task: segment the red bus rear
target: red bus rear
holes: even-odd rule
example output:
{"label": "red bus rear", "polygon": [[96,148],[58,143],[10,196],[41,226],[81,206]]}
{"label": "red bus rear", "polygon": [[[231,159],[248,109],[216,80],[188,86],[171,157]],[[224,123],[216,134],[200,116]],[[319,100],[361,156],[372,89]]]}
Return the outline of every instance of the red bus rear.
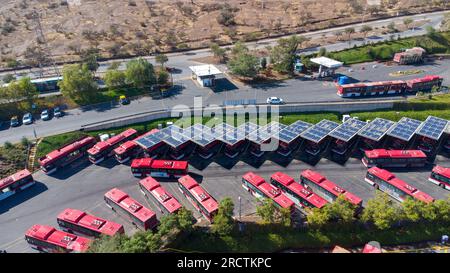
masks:
{"label": "red bus rear", "polygon": [[54,172],[58,169],[66,166],[85,155],[86,151],[92,147],[95,143],[95,138],[88,136],[80,139],[60,148],[55,150],[43,157],[39,158],[39,163],[43,172],[50,174]]}
{"label": "red bus rear", "polygon": [[104,160],[108,157],[112,156],[114,149],[123,143],[136,137],[137,131],[134,129],[130,128],[121,133],[110,138],[104,141],[99,142],[90,149],[88,151],[88,155],[89,159],[93,164],[97,164]]}
{"label": "red bus rear", "polygon": [[35,184],[35,182],[31,173],[31,172],[26,169],[18,172],[6,178],[0,180],[0,201],[5,199]]}
{"label": "red bus rear", "polygon": [[130,197],[124,192],[116,188],[113,188],[105,194],[104,199],[108,206],[114,211],[126,217],[133,224],[137,227],[144,230],[155,229],[158,224],[158,221],[155,213]]}
{"label": "red bus rear", "polygon": [[366,167],[370,168],[375,166],[380,167],[422,167],[426,165],[427,161],[427,156],[423,151],[419,150],[393,150],[377,149],[364,151],[366,152],[362,160],[362,162]]}
{"label": "red bus rear", "polygon": [[447,168],[439,166],[435,166],[433,169],[431,174],[429,178],[429,181],[439,186],[448,190],[450,190],[450,168]]}
{"label": "red bus rear", "polygon": [[177,213],[182,206],[175,197],[174,197],[163,188],[156,180],[151,177],[146,178],[141,180],[139,184],[141,191],[146,197],[155,201],[159,208],[161,212],[169,214]]}
{"label": "red bus rear", "polygon": [[114,152],[116,160],[121,164],[122,164],[128,161],[133,158],[135,158],[141,154],[142,149],[136,142],[136,141],[154,133],[159,132],[159,130],[157,129],[152,129],[152,130],[132,140],[127,141],[122,144],[118,147],[114,149]]}
{"label": "red bus rear", "polygon": [[42,225],[34,225],[26,232],[25,236],[25,240],[30,244],[32,248],[42,252],[56,253],[67,252],[84,252],[88,250],[89,246],[92,241],[89,239],[84,237],[78,236],[55,229],[54,227]]}
{"label": "red bus rear", "polygon": [[318,193],[322,195],[328,202],[333,202],[337,199],[339,195],[344,195],[345,199],[358,208],[362,208],[362,199],[354,194],[349,192],[327,179],[319,173],[308,169],[302,172],[300,176],[301,183],[307,186],[313,190],[313,191]]}
{"label": "red bus rear", "polygon": [[290,196],[293,201],[299,206],[302,207],[317,208],[321,208],[325,206],[328,202],[324,199],[319,196],[308,190],[298,183],[291,177],[281,172],[275,172],[271,177],[271,183],[283,191]]}
{"label": "red bus rear", "polygon": [[91,215],[79,210],[68,208],[59,214],[57,218],[57,222],[63,231],[74,233],[78,233],[89,236],[98,237],[101,235],[113,236],[117,234],[123,234],[124,230],[123,226],[114,222],[105,220],[101,218]]}
{"label": "red bus rear", "polygon": [[178,178],[188,174],[188,161],[157,160],[150,158],[142,158],[140,159],[133,159],[131,166],[131,171],[135,177],[143,177],[147,176],[167,178]]}
{"label": "red bus rear", "polygon": [[190,176],[186,175],[178,179],[178,185],[180,190],[190,201],[195,208],[206,218],[212,223],[214,217],[217,213],[218,209],[218,204],[216,200],[204,189]]}
{"label": "red bus rear", "polygon": [[391,196],[398,201],[403,202],[407,197],[411,197],[417,200],[422,201],[426,203],[430,203],[434,201],[432,197],[425,193],[411,186],[402,180],[398,179],[395,175],[388,171],[377,167],[373,167],[368,170],[365,179],[365,181],[381,191],[386,193]]}

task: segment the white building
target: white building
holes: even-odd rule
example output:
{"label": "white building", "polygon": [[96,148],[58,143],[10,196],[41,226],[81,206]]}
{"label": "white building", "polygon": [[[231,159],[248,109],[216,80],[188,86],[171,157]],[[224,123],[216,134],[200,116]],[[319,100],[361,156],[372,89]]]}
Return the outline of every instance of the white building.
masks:
{"label": "white building", "polygon": [[316,64],[320,66],[319,67],[318,77],[326,77],[334,75],[336,69],[337,69],[343,66],[343,63],[326,57],[321,56],[323,57],[314,58],[310,59],[311,62]]}
{"label": "white building", "polygon": [[214,86],[215,82],[216,76],[222,74],[222,72],[213,65],[209,64],[205,64],[207,65],[189,66],[189,68],[192,72],[192,79],[197,81],[201,86],[206,87]]}

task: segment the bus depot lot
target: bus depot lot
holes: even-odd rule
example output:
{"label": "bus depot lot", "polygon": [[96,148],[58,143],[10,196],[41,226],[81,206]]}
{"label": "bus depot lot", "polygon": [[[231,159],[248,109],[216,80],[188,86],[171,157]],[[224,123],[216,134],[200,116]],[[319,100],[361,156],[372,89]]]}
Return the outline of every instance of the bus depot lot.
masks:
{"label": "bus depot lot", "polygon": [[[92,165],[85,160],[76,164],[69,169],[59,171],[53,176],[48,176],[40,171],[34,174],[37,184],[30,189],[3,201],[0,205],[0,224],[2,231],[0,238],[0,249],[10,252],[33,252],[24,239],[24,232],[34,224],[45,224],[57,227],[56,217],[63,209],[68,208],[80,209],[97,216],[123,224],[127,234],[132,234],[138,230],[107,207],[102,196],[113,187],[118,187],[143,204],[157,213],[159,219],[162,215],[155,204],[145,198],[140,191],[137,184],[139,179],[132,176],[129,165],[118,165],[114,159],[109,159],[99,166]],[[196,169],[190,166],[190,175],[200,183],[215,199],[219,200],[228,196],[233,199],[235,206],[235,216],[239,216],[239,197],[241,197],[241,211],[242,215],[254,214],[256,210],[256,199],[241,186],[241,176],[251,170],[269,181],[271,175],[277,171],[281,171],[291,176],[297,181],[302,170],[312,167],[301,161],[294,160],[285,168],[267,159],[258,169],[240,161],[231,169],[227,169],[214,162],[202,171]],[[338,185],[362,198],[364,203],[375,195],[375,189],[363,180],[367,170],[359,160],[351,158],[344,167],[328,160],[323,159],[313,168]],[[431,168],[411,171],[392,170],[399,178],[438,199],[448,198],[450,192],[443,189],[427,181]],[[186,209],[193,211],[196,218],[201,218],[200,215],[178,189],[177,181],[159,180],[164,188],[174,195]],[[448,159],[438,157],[434,163],[448,167]]]}

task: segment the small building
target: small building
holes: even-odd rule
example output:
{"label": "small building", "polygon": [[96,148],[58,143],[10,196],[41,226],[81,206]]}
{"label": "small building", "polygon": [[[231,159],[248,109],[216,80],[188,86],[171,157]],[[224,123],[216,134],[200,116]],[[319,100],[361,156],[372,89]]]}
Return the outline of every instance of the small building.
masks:
{"label": "small building", "polygon": [[189,66],[189,68],[192,72],[192,79],[197,81],[202,87],[210,87],[215,85],[215,80],[217,75],[221,75],[223,73],[213,65],[209,64],[205,64],[207,65]]}
{"label": "small building", "polygon": [[399,64],[411,64],[418,63],[422,62],[424,57],[426,53],[426,50],[420,47],[413,47],[415,48],[407,49],[403,52],[396,53],[394,56],[393,61]]}
{"label": "small building", "polygon": [[344,65],[342,64],[344,63],[325,57],[321,56],[323,57],[314,58],[310,59],[311,62],[315,64],[319,65],[319,69],[317,77],[319,78],[332,76],[334,75],[336,70]]}

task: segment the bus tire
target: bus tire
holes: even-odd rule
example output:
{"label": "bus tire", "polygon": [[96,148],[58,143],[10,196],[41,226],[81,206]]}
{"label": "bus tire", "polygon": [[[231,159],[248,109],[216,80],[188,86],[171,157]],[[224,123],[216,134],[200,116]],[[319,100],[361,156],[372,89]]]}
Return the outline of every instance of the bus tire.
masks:
{"label": "bus tire", "polygon": [[445,189],[445,185],[442,183],[440,183],[439,186],[444,189]]}
{"label": "bus tire", "polygon": [[374,184],[374,186],[373,187],[377,190],[379,190],[379,185],[378,184]]}

